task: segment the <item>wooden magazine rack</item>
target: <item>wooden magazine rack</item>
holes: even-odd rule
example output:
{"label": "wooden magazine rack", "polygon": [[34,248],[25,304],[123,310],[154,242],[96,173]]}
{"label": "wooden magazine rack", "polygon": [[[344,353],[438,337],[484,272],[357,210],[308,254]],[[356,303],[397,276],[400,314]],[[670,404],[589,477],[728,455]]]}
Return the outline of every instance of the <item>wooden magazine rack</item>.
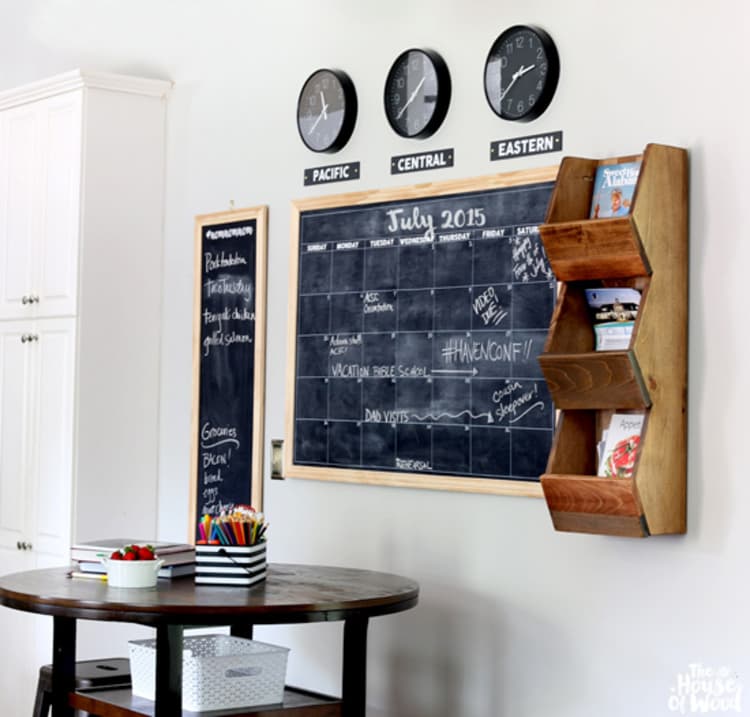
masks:
{"label": "wooden magazine rack", "polygon": [[[544,351],[539,359],[547,384],[560,414],[547,468],[540,481],[556,530],[636,537],[669,533],[685,533],[686,527],[688,241],[688,188],[687,151],[650,143],[641,155],[602,160],[567,157],[562,162],[546,219],[540,230],[549,261],[561,285]],[[583,289],[604,286],[630,286],[642,291],[641,305],[627,351],[594,351],[595,337]],[[632,412],[646,414],[638,458],[631,478],[597,477],[596,445],[613,412]],[[628,216],[614,218],[588,219],[597,165],[633,161],[643,160]]]}

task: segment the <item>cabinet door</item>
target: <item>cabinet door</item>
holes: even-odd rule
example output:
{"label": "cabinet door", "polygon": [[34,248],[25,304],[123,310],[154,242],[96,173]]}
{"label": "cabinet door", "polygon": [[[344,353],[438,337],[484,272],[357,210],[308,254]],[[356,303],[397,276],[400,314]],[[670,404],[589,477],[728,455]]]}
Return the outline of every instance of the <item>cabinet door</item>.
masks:
{"label": "cabinet door", "polygon": [[37,231],[39,207],[38,174],[39,152],[39,108],[34,103],[0,113],[0,318],[27,318],[33,315],[33,305],[29,300],[33,293],[34,273],[35,235]]}
{"label": "cabinet door", "polygon": [[80,205],[82,137],[82,92],[78,91],[51,98],[39,103],[40,169],[40,204],[42,208],[34,259],[34,291],[36,315],[42,317],[75,315],[77,303],[78,245],[80,230]]}
{"label": "cabinet door", "polygon": [[0,322],[0,548],[2,552],[0,571],[7,573],[18,566],[20,544],[34,543],[28,510],[32,500],[30,483],[27,479],[32,453],[32,438],[30,434],[33,406],[31,370],[32,366],[31,342],[27,339],[32,333],[32,323],[23,321]]}
{"label": "cabinet door", "polygon": [[31,515],[30,519],[33,526],[33,552],[38,567],[48,567],[68,564],[71,530],[71,512],[73,481],[73,456],[75,319],[48,319],[35,322],[30,344],[33,371],[31,393],[34,400],[31,429],[33,456],[29,463],[29,482],[32,487]]}

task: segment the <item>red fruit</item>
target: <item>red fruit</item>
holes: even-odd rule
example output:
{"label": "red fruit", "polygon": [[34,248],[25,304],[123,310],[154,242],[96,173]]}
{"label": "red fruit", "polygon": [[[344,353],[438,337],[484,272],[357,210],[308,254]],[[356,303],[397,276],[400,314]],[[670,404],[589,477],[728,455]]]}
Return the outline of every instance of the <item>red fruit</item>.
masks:
{"label": "red fruit", "polygon": [[118,551],[114,551],[110,556],[111,561],[112,560],[121,560],[124,558],[119,550]]}
{"label": "red fruit", "polygon": [[135,544],[128,546],[130,550],[131,550],[137,554],[140,549],[140,546]]}
{"label": "red fruit", "polygon": [[147,547],[142,547],[137,551],[137,555],[140,560],[154,560],[155,556],[151,548]]}
{"label": "red fruit", "polygon": [[123,555],[123,560],[129,561],[136,560],[137,560],[137,554],[132,551],[128,551]]}

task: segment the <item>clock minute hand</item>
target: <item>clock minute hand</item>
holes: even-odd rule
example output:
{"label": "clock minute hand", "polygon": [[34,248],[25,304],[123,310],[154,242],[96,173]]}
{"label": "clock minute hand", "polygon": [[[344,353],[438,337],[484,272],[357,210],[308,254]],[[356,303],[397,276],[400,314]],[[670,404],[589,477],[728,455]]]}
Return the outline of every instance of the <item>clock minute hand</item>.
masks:
{"label": "clock minute hand", "polygon": [[528,67],[521,66],[512,76],[511,81],[504,91],[501,92],[500,101],[502,101],[508,92],[517,80],[525,74],[535,68],[535,64],[533,64]]}
{"label": "clock minute hand", "polygon": [[328,120],[327,113],[328,104],[325,101],[325,97],[323,92],[321,89],[320,93],[322,108],[322,113],[325,120]]}
{"label": "clock minute hand", "polygon": [[323,110],[319,114],[312,126],[310,128],[308,132],[308,134],[312,134],[315,129],[323,117],[326,107],[324,106]]}
{"label": "clock minute hand", "polygon": [[417,86],[411,94],[404,106],[400,110],[396,118],[398,121],[401,117],[405,111],[414,100],[425,81],[426,78],[423,76]]}

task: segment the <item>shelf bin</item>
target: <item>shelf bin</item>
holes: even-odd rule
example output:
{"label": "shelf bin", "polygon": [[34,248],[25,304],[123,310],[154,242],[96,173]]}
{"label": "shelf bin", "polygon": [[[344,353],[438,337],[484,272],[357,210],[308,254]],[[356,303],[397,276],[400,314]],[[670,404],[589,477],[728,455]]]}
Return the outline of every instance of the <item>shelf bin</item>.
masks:
{"label": "shelf bin", "polygon": [[[596,445],[608,412],[575,410],[561,412],[546,472],[541,478],[542,489],[556,530],[633,537],[646,537],[649,533],[635,478],[638,468],[637,461],[632,478],[597,477]],[[641,434],[642,443],[647,436],[648,420]]]}

